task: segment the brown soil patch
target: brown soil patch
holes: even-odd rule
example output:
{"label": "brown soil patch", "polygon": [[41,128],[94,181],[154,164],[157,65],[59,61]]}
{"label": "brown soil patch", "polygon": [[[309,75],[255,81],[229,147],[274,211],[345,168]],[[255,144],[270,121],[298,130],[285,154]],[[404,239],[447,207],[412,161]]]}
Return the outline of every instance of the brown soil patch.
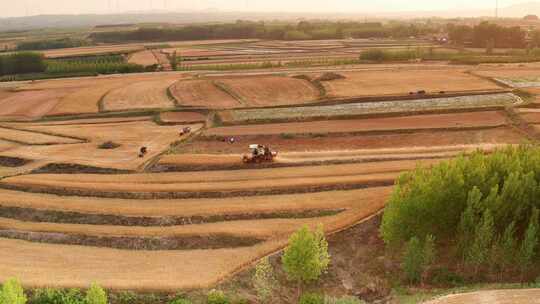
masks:
{"label": "brown soil patch", "polygon": [[171,123],[175,124],[184,123],[205,123],[207,118],[203,114],[195,112],[162,112],[160,115],[160,121],[164,123]]}
{"label": "brown soil patch", "polygon": [[318,99],[320,92],[306,80],[287,77],[269,76],[262,76],[260,77],[243,77],[222,79],[218,80],[235,93],[234,94],[240,97],[241,101],[250,106],[269,106],[307,103]]}
{"label": "brown soil patch", "polygon": [[536,77],[540,78],[540,71],[536,68],[532,68],[524,67],[526,68],[506,67],[501,68],[495,68],[483,69],[474,71],[475,74],[481,75],[486,77],[497,78],[507,78],[511,79],[520,78],[525,78]]}
{"label": "brown soil patch", "polygon": [[510,128],[503,127],[494,129],[478,130],[443,131],[439,132],[427,131],[418,131],[405,134],[373,134],[341,136],[337,135],[316,137],[308,136],[300,136],[286,137],[279,135],[260,135],[235,137],[235,144],[230,145],[227,141],[201,138],[185,143],[175,149],[181,153],[204,153],[208,151],[225,154],[242,154],[247,153],[249,144],[258,143],[267,145],[280,152],[295,151],[324,151],[358,149],[402,148],[411,147],[462,145],[488,143],[506,143],[517,144],[522,143],[525,139],[522,134]]}
{"label": "brown soil patch", "polygon": [[536,113],[524,113],[519,115],[523,118],[523,119],[529,123],[534,124],[540,124],[540,112]]}
{"label": "brown soil patch", "polygon": [[329,96],[338,97],[367,96],[390,95],[401,95],[419,91],[424,90],[428,93],[437,93],[441,91],[450,92],[475,91],[482,90],[496,90],[501,88],[491,82],[468,74],[462,71],[450,70],[398,70],[376,71],[346,72],[341,74],[347,78],[323,83]]}
{"label": "brown soil patch", "polygon": [[169,108],[174,107],[174,103],[169,97],[167,93],[167,88],[177,81],[178,77],[176,76],[170,76],[172,77],[154,80],[150,80],[133,83],[112,91],[105,96],[103,100],[104,109],[108,111],[117,111],[135,109],[162,108]]}
{"label": "brown soil patch", "polygon": [[480,127],[491,127],[500,126],[506,124],[506,118],[501,112],[489,111],[483,112],[425,115],[382,118],[347,120],[337,120],[291,123],[235,126],[213,128],[204,133],[208,136],[231,136],[250,135],[273,134],[303,134],[348,133],[378,131],[401,130],[440,129],[454,129]]}
{"label": "brown soil patch", "polygon": [[144,50],[146,51],[137,52],[131,55],[129,58],[128,62],[145,66],[149,66],[158,64],[158,62],[155,57],[151,50]]}
{"label": "brown soil patch", "polygon": [[205,80],[187,80],[185,81],[177,81],[170,89],[172,95],[173,95],[180,105],[193,106],[199,106],[211,108],[232,108],[237,107],[241,104],[233,97],[216,86],[213,81]]}
{"label": "brown soil patch", "polygon": [[445,296],[439,299],[427,302],[425,304],[462,304],[466,303],[491,304],[529,304],[540,303],[540,290],[536,289],[524,289],[522,290],[505,290],[481,291],[463,294]]}

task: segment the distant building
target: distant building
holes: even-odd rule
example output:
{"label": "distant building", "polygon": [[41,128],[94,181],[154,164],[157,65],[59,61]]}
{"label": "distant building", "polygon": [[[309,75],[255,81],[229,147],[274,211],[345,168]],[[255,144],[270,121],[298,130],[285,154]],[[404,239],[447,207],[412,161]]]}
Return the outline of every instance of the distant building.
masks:
{"label": "distant building", "polygon": [[540,18],[536,15],[531,14],[526,16],[523,19],[527,21],[538,21],[539,19]]}

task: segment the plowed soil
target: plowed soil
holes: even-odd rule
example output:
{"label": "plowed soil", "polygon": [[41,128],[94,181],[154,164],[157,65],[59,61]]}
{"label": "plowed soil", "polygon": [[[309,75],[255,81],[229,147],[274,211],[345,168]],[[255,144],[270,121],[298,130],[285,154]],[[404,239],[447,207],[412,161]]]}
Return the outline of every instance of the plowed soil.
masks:
{"label": "plowed soil", "polygon": [[239,107],[240,103],[233,97],[219,88],[211,80],[188,80],[184,81],[177,81],[170,89],[171,93],[180,105],[193,106],[198,106],[210,108],[230,108]]}
{"label": "plowed soil", "polygon": [[306,80],[292,78],[288,77],[268,76],[262,76],[260,77],[245,77],[221,79],[218,81],[224,84],[248,106],[270,106],[294,104],[307,103],[318,99],[320,92]]}
{"label": "plowed soil", "polygon": [[350,120],[335,120],[310,122],[254,125],[249,125],[226,127],[222,127],[211,129],[205,132],[206,136],[230,136],[251,135],[274,134],[341,133],[367,132],[372,131],[438,129],[457,129],[479,127],[492,127],[506,125],[506,119],[501,112],[487,111],[485,112],[464,113],[412,116]]}
{"label": "plowed soil", "polygon": [[492,82],[467,74],[461,71],[449,70],[432,71],[414,70],[390,70],[386,71],[375,71],[351,72],[341,73],[346,79],[325,82],[323,83],[329,96],[340,97],[363,96],[398,95],[407,94],[421,90],[424,90],[429,93],[437,93],[441,91],[450,92],[455,92],[485,90],[495,90],[500,88]]}

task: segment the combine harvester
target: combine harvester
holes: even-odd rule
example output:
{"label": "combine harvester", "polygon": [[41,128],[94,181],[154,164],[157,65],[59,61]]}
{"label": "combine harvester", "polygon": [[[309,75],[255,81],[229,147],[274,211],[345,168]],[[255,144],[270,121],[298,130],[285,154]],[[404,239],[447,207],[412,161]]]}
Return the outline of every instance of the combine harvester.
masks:
{"label": "combine harvester", "polygon": [[257,144],[253,144],[248,147],[251,151],[251,155],[244,155],[242,159],[244,163],[249,164],[253,164],[273,162],[277,156],[278,152],[274,151],[271,151],[269,147]]}

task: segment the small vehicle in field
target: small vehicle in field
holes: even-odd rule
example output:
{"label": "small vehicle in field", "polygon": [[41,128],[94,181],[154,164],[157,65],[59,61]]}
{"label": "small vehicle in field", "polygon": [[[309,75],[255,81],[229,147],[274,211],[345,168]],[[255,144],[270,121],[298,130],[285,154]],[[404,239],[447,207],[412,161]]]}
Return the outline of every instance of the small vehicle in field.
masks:
{"label": "small vehicle in field", "polygon": [[142,158],[148,153],[148,151],[147,147],[141,147],[139,153],[139,157]]}
{"label": "small vehicle in field", "polygon": [[191,131],[191,127],[184,127],[184,128],[180,130],[179,135],[181,136],[191,133],[192,129]]}
{"label": "small vehicle in field", "polygon": [[277,151],[271,151],[269,147],[257,144],[253,144],[248,147],[251,151],[251,155],[244,155],[243,158],[243,162],[247,164],[258,163],[264,163],[273,162],[278,153]]}

